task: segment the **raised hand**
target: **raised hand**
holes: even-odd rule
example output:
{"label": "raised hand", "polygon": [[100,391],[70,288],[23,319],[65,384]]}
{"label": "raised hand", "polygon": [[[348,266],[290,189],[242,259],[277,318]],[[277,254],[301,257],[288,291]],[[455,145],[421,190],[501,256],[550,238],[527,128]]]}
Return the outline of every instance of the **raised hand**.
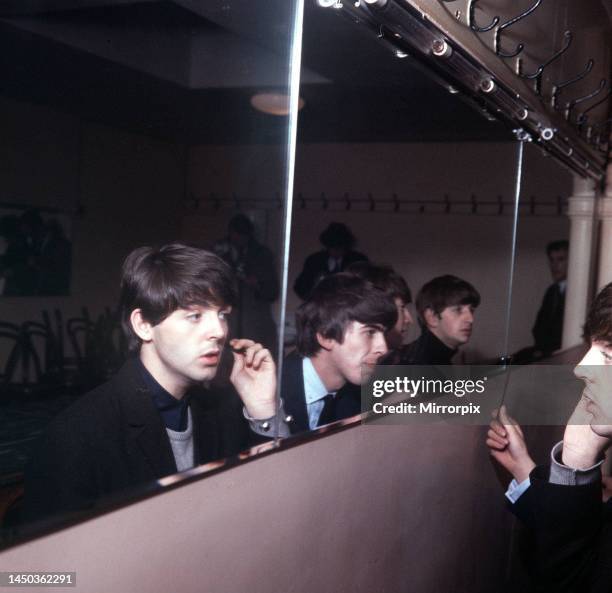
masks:
{"label": "raised hand", "polygon": [[268,419],[276,414],[276,367],[271,353],[260,344],[248,339],[232,339],[230,343],[234,360],[230,379],[242,400],[248,414],[252,419]]}
{"label": "raised hand", "polygon": [[499,416],[491,421],[487,435],[486,444],[492,457],[509,472],[510,472],[517,482],[523,482],[529,475],[536,464],[529,454],[523,433],[520,426],[507,414],[506,407],[502,405],[499,411]]}
{"label": "raised hand", "polygon": [[565,465],[575,469],[586,469],[592,466],[600,459],[602,454],[610,445],[610,439],[595,432],[591,426],[593,415],[589,408],[591,400],[583,394],[567,424],[564,434],[562,460]]}

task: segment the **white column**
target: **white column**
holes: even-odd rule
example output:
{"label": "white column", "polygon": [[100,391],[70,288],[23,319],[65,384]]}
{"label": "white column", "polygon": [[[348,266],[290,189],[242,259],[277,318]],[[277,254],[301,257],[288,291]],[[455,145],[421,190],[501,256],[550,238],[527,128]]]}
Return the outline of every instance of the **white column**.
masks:
{"label": "white column", "polygon": [[612,164],[608,164],[607,170],[606,189],[604,196],[600,199],[599,212],[599,217],[601,221],[600,234],[599,266],[598,275],[598,290],[610,282],[612,282]]}
{"label": "white column", "polygon": [[573,194],[568,200],[568,216],[570,220],[569,254],[567,283],[562,342],[562,350],[582,343],[582,329],[585,322],[589,299],[589,293],[594,224],[595,196],[595,183],[590,179],[574,176],[574,183]]}

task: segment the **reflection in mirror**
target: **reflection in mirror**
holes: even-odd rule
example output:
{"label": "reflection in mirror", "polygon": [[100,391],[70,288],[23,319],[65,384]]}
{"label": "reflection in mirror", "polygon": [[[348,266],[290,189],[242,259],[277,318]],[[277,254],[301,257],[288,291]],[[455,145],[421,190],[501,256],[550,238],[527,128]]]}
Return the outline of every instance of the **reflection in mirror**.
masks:
{"label": "reflection in mirror", "polygon": [[[317,84],[302,81],[301,92],[306,104],[300,113],[289,281],[288,325],[295,314],[295,324],[287,332],[285,368],[281,394],[287,410],[293,415],[292,432],[311,430],[360,408],[351,398],[359,398],[359,387],[376,363],[429,364],[495,363],[504,354],[514,215],[514,192],[517,167],[516,141],[510,131],[466,105],[456,93],[433,83],[408,56],[390,52],[377,38],[338,14],[314,3],[305,9],[303,67],[320,74]],[[383,289],[389,304],[396,309],[395,319],[386,320],[371,298],[368,285],[348,278],[351,273]]]}
{"label": "reflection in mirror", "polygon": [[0,105],[2,158],[0,220],[0,290],[3,308],[0,323],[0,525],[3,545],[74,517],[74,512],[102,509],[108,497],[120,502],[122,493],[150,492],[161,477],[220,458],[234,458],[250,446],[271,441],[277,428],[285,435],[285,421],[277,422],[276,370],[283,227],[288,159],[289,52],[294,15],[294,2],[269,3],[265,11],[248,7],[228,13],[226,2],[187,8],[180,2],[109,2],[100,7],[76,0],[44,12],[36,1],[2,11],[2,55],[20,58],[2,61]]}
{"label": "reflection in mirror", "polygon": [[[577,175],[532,145],[526,144],[525,150],[523,186],[518,215],[515,266],[510,324],[510,347],[513,368],[507,390],[505,402],[510,414],[530,432],[541,435],[550,434],[547,425],[563,425],[571,414],[581,391],[572,371],[584,352],[583,331],[593,293],[593,257],[596,195],[594,182]],[[539,460],[545,463],[547,450]],[[540,437],[532,442],[543,442]],[[560,365],[553,370],[550,365]]]}
{"label": "reflection in mirror", "polygon": [[[518,217],[515,271],[511,317],[510,350],[513,355],[513,363],[524,364],[541,360],[561,349],[563,340],[563,324],[568,268],[570,223],[568,217],[567,205],[573,189],[573,174],[534,146],[526,144],[523,171],[523,180]],[[573,346],[581,343],[581,337],[578,333],[566,346]]]}

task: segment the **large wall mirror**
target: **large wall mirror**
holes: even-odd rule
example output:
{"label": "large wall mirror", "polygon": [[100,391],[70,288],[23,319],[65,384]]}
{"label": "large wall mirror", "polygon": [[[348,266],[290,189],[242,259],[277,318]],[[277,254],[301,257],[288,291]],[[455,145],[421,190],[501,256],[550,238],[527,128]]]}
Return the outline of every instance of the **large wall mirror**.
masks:
{"label": "large wall mirror", "polygon": [[[222,310],[215,319],[214,336],[201,335],[186,356],[212,359],[194,364],[218,368],[210,391],[224,400],[220,406],[244,425],[241,402],[229,380],[233,358],[227,346],[221,355],[223,337],[245,338],[265,345],[278,361],[280,305],[283,288],[283,235],[289,165],[291,48],[295,27],[295,2],[256,3],[242,2],[76,2],[4,4],[1,12],[2,52],[0,104],[2,171],[0,175],[0,289],[1,296],[0,481],[3,544],[35,532],[33,521],[49,527],[80,519],[71,512],[88,508],[69,479],[80,472],[82,459],[58,460],[55,452],[46,459],[40,498],[47,500],[44,511],[30,516],[22,481],[31,460],[55,450],[50,442],[41,448],[38,444],[50,423],[94,388],[123,373],[128,364],[130,378],[151,392],[155,389],[129,353],[117,309],[122,261],[136,248],[178,242],[212,250],[226,262],[237,280],[237,292],[229,321]],[[155,440],[167,429],[181,432],[199,421],[179,410],[173,421],[165,418],[176,402],[155,391],[144,407],[162,412],[150,439],[148,419],[130,417],[129,400],[107,404],[121,416],[129,449],[142,460],[134,466],[124,458],[125,480],[100,478],[107,484],[87,498],[104,499],[119,492],[151,491],[156,479],[176,471],[171,451]],[[193,439],[196,463],[234,455],[252,443],[250,429],[240,439],[211,427],[207,403]],[[255,445],[274,439],[275,424],[264,426]],[[201,311],[179,322],[200,325]],[[187,341],[186,334],[171,347],[178,352]],[[113,434],[98,435],[112,450]],[[104,412],[96,424],[103,434]],[[73,500],[64,505],[64,493]]]}
{"label": "large wall mirror", "polygon": [[[289,275],[287,319],[291,322],[296,312],[314,325],[338,307],[312,289],[315,282],[325,276],[332,290],[345,291],[341,307],[347,303],[359,328],[382,321],[371,312],[378,306],[372,301],[369,311],[362,311],[358,287],[333,285],[332,277],[337,271],[359,270],[368,278],[387,284],[374,269],[388,266],[409,285],[409,293],[398,291],[401,320],[387,337],[387,349],[396,352],[383,352],[379,343],[359,338],[354,342],[353,353],[334,358],[334,344],[313,345],[299,337],[302,321],[296,320],[297,351],[287,359],[282,396],[295,421],[292,428],[295,433],[312,430],[328,421],[326,392],[337,391],[335,417],[338,421],[354,412],[355,405],[345,401],[360,395],[347,386],[360,379],[359,366],[373,363],[430,365],[463,364],[495,364],[506,352],[509,287],[513,248],[514,194],[518,153],[514,135],[486,113],[475,110],[454,90],[433,82],[411,57],[388,48],[372,33],[341,16],[340,11],[311,4],[305,10],[302,66],[320,73],[325,79],[314,84],[302,79],[300,94],[306,102],[299,119]],[[434,294],[442,304],[434,331],[426,320],[421,303]],[[327,314],[319,316],[303,302],[314,302]]]}

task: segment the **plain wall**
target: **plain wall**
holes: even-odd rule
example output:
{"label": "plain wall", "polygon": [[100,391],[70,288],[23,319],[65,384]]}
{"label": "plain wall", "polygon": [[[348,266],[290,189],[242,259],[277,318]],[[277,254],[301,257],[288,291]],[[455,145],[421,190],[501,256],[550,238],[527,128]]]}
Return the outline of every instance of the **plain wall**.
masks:
{"label": "plain wall", "polygon": [[483,444],[483,428],[451,426],[358,426],[276,453],[123,508],[0,554],[2,571],[77,571],[77,591],[163,592],[254,593],[286,592],[299,593],[326,592],[491,593],[503,590],[512,522]]}
{"label": "plain wall", "polygon": [[[498,196],[512,204],[516,183],[517,149],[515,143],[405,144],[300,144],[297,151],[294,193],[296,197],[292,219],[287,318],[291,319],[299,301],[291,289],[306,256],[322,247],[317,238],[326,225],[335,220],[348,224],[358,239],[357,249],[368,255],[372,261],[391,264],[405,277],[415,294],[428,279],[450,272],[471,282],[483,295],[470,343],[462,349],[460,357],[467,361],[489,359],[504,354],[505,328],[512,247],[513,207],[506,205],[501,215],[496,204]],[[189,192],[202,201],[182,227],[184,236],[195,240],[221,232],[236,209],[222,201],[218,211],[211,207],[211,193],[220,199],[239,198],[243,210],[263,216],[261,237],[280,255],[280,213],[274,206],[263,212],[264,200],[274,200],[285,167],[284,152],[278,147],[256,146],[243,147],[199,146],[191,150],[189,173]],[[521,198],[526,205],[535,199],[535,216],[524,206],[518,222],[516,274],[513,295],[513,313],[508,351],[512,352],[532,343],[531,329],[544,292],[551,281],[545,251],[547,242],[569,236],[569,220],[557,211],[556,200],[570,196],[572,185],[570,173],[529,145],[525,152]],[[380,200],[390,200],[395,193],[402,200],[443,201],[446,194],[452,206],[449,214],[444,213],[444,207],[425,204],[425,212],[419,215],[417,207],[402,205],[398,212]],[[332,203],[326,211],[322,206],[321,193],[330,199],[367,199],[369,193],[379,203],[372,212],[367,203],[354,203],[349,211],[343,204]],[[471,200],[473,194],[478,202],[495,202],[471,214],[471,206],[458,203]],[[419,336],[415,324],[407,340]],[[306,209],[301,209],[300,195],[306,199]]]}
{"label": "plain wall", "polygon": [[184,187],[185,148],[179,145],[89,122],[40,106],[0,98],[0,114],[3,133],[0,139],[0,184],[3,188],[2,203],[56,209],[70,221],[73,253],[71,295],[64,297],[0,297],[1,319],[15,322],[40,318],[41,309],[60,308],[67,317],[79,315],[82,306],[87,305],[95,316],[106,306],[116,307],[121,262],[130,250],[137,246],[176,239],[179,233]]}

